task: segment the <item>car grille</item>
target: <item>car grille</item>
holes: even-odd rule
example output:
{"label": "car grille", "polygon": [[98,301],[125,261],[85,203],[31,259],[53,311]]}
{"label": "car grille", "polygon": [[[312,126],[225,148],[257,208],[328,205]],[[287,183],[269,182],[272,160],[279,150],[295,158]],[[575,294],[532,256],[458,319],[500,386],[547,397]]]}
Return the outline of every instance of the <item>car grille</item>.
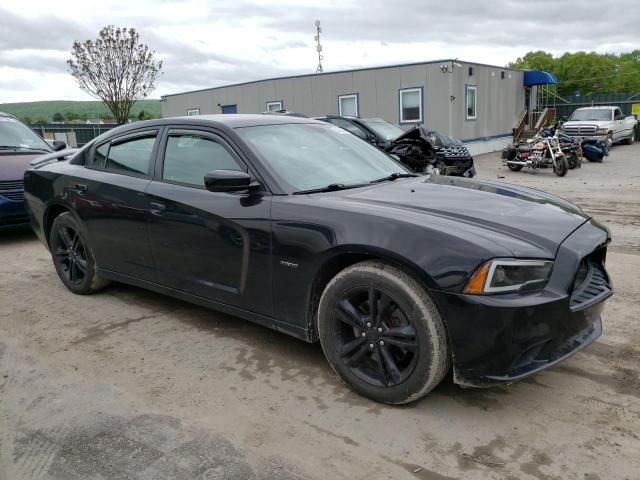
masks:
{"label": "car grille", "polygon": [[452,176],[460,175],[460,176],[464,174],[468,168],[467,167],[459,166],[443,166],[441,169],[440,173],[443,175],[454,175]]}
{"label": "car grille", "polygon": [[24,199],[23,181],[0,181],[0,196],[13,201],[23,201]]}
{"label": "car grille", "polygon": [[581,263],[574,281],[574,286],[570,302],[570,308],[575,311],[598,302],[612,294],[612,288],[603,264],[606,253],[604,248],[586,257]]}
{"label": "car grille", "polygon": [[467,158],[470,156],[467,148],[463,146],[454,146],[452,147],[442,147],[436,148],[437,154],[442,156],[448,159],[462,159]]}
{"label": "car grille", "polygon": [[17,192],[0,192],[0,197],[2,197],[12,201],[23,201],[24,199],[24,192],[20,191],[15,191]]}
{"label": "car grille", "polygon": [[0,181],[0,192],[4,191],[5,190],[21,190],[24,188],[24,184],[22,180],[17,180],[15,181]]}
{"label": "car grille", "polygon": [[597,125],[578,125],[576,126],[565,126],[563,129],[564,133],[570,136],[586,136],[595,135],[597,130]]}

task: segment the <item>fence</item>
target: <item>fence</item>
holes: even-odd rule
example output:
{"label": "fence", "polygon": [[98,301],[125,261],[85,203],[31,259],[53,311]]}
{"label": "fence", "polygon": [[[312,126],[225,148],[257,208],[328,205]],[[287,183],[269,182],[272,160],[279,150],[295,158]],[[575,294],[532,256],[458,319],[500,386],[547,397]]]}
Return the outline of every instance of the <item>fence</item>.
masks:
{"label": "fence", "polygon": [[582,107],[603,105],[620,107],[622,112],[626,115],[631,115],[631,110],[634,103],[640,103],[640,91],[633,93],[598,94],[586,96],[573,96],[562,98],[556,98],[553,102],[549,101],[546,107],[552,107],[556,108],[556,114],[558,119],[567,118],[572,114],[575,109]]}
{"label": "fence", "polygon": [[45,124],[43,125],[29,125],[34,131],[44,138],[51,139],[62,139],[71,147],[80,147],[89,142],[101,134],[120,125],[104,124]]}

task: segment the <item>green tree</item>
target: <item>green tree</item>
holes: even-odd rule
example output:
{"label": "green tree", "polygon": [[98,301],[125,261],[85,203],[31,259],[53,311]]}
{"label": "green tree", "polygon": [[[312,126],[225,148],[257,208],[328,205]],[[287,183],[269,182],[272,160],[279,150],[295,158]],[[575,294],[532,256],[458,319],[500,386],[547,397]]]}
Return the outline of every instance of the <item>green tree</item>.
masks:
{"label": "green tree", "polygon": [[64,117],[61,113],[57,112],[53,115],[53,122],[60,122],[64,121]]}
{"label": "green tree", "polygon": [[71,75],[77,80],[81,89],[104,102],[111,111],[118,122],[123,123],[128,120],[131,109],[136,101],[146,98],[155,88],[157,79],[161,74],[162,62],[154,59],[154,53],[147,45],[140,43],[138,32],[132,28],[117,28],[111,25],[101,30],[97,39],[83,42],[74,42],[71,53],[72,58],[67,61]]}
{"label": "green tree", "polygon": [[570,95],[579,90],[583,96],[595,93],[640,92],[640,50],[635,50],[631,52],[619,54],[601,54],[594,52],[582,52],[567,53],[555,58],[551,53],[540,51],[529,52],[508,65],[513,68],[544,70],[554,74],[558,79],[559,83],[557,89],[559,95],[564,96]]}
{"label": "green tree", "polygon": [[33,123],[33,121],[31,117],[29,116],[22,116],[21,118],[20,116],[20,121],[25,124],[29,125]]}
{"label": "green tree", "polygon": [[43,116],[40,116],[36,117],[34,124],[39,125],[44,125],[48,123],[49,123],[49,119],[47,117]]}
{"label": "green tree", "polygon": [[138,120],[148,120],[152,118],[151,114],[148,112],[144,110],[141,110],[137,116]]}
{"label": "green tree", "polygon": [[78,120],[79,116],[76,112],[71,111],[67,111],[64,115],[65,120],[70,121]]}

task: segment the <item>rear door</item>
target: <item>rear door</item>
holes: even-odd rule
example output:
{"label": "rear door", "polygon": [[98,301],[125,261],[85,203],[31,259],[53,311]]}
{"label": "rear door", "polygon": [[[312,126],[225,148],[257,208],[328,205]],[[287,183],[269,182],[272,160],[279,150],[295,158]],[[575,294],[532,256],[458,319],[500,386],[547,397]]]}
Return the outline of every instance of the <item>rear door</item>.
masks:
{"label": "rear door", "polygon": [[151,180],[153,161],[157,147],[159,129],[151,129],[123,135],[98,144],[91,149],[86,167],[80,170],[78,175],[71,178],[67,191],[73,200],[74,208],[86,229],[90,244],[99,267],[122,274],[145,280],[151,280],[155,277],[149,243],[147,227],[149,202],[145,191]]}
{"label": "rear door", "polygon": [[166,130],[160,147],[159,158],[154,177],[147,190],[150,200],[150,240],[157,270],[157,282],[168,287],[219,302],[270,316],[272,312],[271,279],[271,243],[270,216],[271,198],[268,192],[249,195],[245,192],[232,193],[210,192],[204,188],[204,175],[210,171],[223,169],[250,171],[241,154],[225,138],[211,130],[201,130],[176,128]]}

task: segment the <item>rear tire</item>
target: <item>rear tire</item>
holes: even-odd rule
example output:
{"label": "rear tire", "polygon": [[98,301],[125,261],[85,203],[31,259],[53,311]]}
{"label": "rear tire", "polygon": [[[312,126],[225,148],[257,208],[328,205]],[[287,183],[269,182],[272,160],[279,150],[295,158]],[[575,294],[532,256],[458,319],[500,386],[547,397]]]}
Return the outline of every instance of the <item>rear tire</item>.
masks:
{"label": "rear tire", "polygon": [[449,369],[450,357],[444,325],[434,305],[424,288],[412,277],[400,269],[378,261],[365,261],[347,268],[336,275],[325,288],[320,301],[318,315],[318,331],[322,348],[329,363],[344,383],[357,393],[378,402],[390,404],[405,404],[416,400],[431,391],[442,379]]}
{"label": "rear tire", "polygon": [[635,140],[635,132],[633,129],[632,132],[631,136],[626,139],[625,140],[625,144],[630,145],[634,144]]}
{"label": "rear tire", "polygon": [[516,172],[521,170],[523,167],[523,165],[515,165],[507,164],[508,168],[512,171]]}
{"label": "rear tire", "polygon": [[56,217],[51,228],[49,244],[54,265],[61,280],[70,291],[77,294],[89,294],[94,293],[106,287],[110,282],[98,275],[94,257],[85,237],[80,223],[69,213],[65,212]]}
{"label": "rear tire", "polygon": [[557,176],[562,177],[566,175],[568,171],[568,164],[567,160],[563,155],[562,157],[556,160],[556,164],[553,168],[554,172]]}
{"label": "rear tire", "polygon": [[567,158],[568,168],[570,169],[574,169],[581,166],[580,163],[580,159],[577,154],[576,154],[572,152]]}

